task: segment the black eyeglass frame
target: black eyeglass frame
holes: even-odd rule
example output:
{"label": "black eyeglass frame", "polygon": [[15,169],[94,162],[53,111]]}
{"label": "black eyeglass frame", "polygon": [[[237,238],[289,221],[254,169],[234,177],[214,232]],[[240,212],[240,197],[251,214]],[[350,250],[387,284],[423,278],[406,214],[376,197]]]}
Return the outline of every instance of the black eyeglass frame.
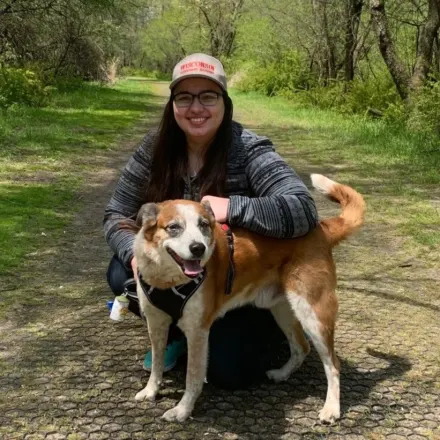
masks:
{"label": "black eyeglass frame", "polygon": [[[201,105],[205,107],[212,107],[216,105],[220,96],[223,97],[226,95],[226,92],[219,92],[212,90],[204,90],[196,94],[195,94],[188,92],[181,92],[174,94],[172,94],[172,99],[175,103],[176,102],[176,106],[180,108],[187,108],[191,107],[194,102],[194,99],[197,97],[198,100]],[[207,93],[216,94],[217,98],[214,104],[208,104],[210,105],[203,104],[200,100],[200,95],[204,94]],[[189,95],[192,97],[192,101],[189,105],[179,106],[176,101],[176,98],[180,95]]]}

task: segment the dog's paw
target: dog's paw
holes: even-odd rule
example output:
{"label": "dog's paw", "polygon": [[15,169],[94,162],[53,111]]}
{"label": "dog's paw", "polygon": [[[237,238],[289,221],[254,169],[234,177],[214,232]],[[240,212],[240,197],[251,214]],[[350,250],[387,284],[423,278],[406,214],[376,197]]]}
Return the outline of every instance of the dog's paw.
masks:
{"label": "dog's paw", "polygon": [[162,419],[163,419],[169,422],[184,422],[190,415],[190,411],[187,410],[181,406],[178,405],[173,408],[167,411],[163,414]]}
{"label": "dog's paw", "polygon": [[155,389],[149,388],[148,386],[136,394],[135,399],[135,400],[140,401],[145,400],[154,401],[156,397],[158,390],[159,389]]}
{"label": "dog's paw", "polygon": [[323,409],[320,411],[319,416],[321,423],[329,424],[333,424],[334,422],[340,418],[340,411],[339,407],[334,406],[330,405],[325,405]]}
{"label": "dog's paw", "polygon": [[281,369],[273,369],[266,371],[266,373],[267,377],[277,383],[280,382],[285,381],[289,378],[290,374],[286,374],[286,372]]}

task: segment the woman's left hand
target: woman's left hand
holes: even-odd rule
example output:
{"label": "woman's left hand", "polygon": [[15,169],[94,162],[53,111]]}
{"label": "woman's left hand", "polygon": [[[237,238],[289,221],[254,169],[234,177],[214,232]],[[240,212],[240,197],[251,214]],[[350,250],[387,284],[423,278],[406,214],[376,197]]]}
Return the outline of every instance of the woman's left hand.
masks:
{"label": "woman's left hand", "polygon": [[201,201],[208,201],[210,204],[215,216],[216,221],[220,223],[225,223],[227,220],[227,216],[229,204],[229,198],[224,198],[212,196],[204,196]]}

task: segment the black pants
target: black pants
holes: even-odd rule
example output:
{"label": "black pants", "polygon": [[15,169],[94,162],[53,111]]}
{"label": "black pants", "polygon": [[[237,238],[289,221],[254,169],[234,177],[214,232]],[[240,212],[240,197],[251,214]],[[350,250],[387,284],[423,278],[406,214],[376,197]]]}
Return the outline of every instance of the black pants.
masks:
{"label": "black pants", "polygon": [[[208,381],[221,388],[232,389],[244,388],[263,378],[281,349],[282,345],[286,339],[269,310],[265,310],[250,306],[245,306],[226,313],[224,317],[215,321],[210,330],[209,345]],[[122,293],[124,282],[128,279],[133,277],[132,271],[127,270],[117,257],[112,258],[107,273],[107,280],[114,294],[118,295]],[[169,335],[169,341],[184,336],[177,326],[171,325]],[[129,309],[135,314],[140,315],[138,303],[134,301],[130,301]]]}

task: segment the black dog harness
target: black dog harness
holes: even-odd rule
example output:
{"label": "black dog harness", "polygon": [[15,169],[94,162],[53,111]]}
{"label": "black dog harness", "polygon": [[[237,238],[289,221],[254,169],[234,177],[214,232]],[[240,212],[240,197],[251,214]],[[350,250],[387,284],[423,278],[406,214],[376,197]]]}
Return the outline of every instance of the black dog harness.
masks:
{"label": "black dog harness", "polygon": [[205,269],[199,275],[188,283],[166,289],[155,288],[147,284],[139,273],[139,281],[145,295],[151,304],[165,312],[172,317],[174,323],[178,321],[182,316],[184,308],[187,302],[202,284],[207,275],[207,271]]}
{"label": "black dog harness", "polygon": [[[174,324],[182,317],[184,308],[189,299],[195,294],[202,284],[207,275],[207,270],[204,268],[202,273],[188,283],[166,289],[161,289],[155,288],[147,284],[138,271],[139,282],[145,295],[151,304],[168,314],[173,319]],[[227,238],[229,261],[229,265],[226,282],[225,290],[225,294],[229,295],[232,291],[232,287],[235,274],[235,270],[233,258],[234,250],[233,235],[231,230],[227,224],[222,224],[222,230],[226,232]]]}

